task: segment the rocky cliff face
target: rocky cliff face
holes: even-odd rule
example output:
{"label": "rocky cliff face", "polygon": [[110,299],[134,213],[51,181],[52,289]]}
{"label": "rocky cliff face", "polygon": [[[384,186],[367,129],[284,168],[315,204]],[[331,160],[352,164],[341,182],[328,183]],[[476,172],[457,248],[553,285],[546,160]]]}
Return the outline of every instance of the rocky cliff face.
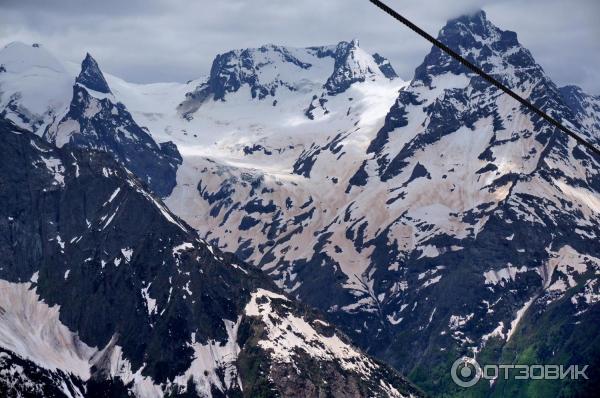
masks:
{"label": "rocky cliff face", "polygon": [[[128,170],[115,161],[109,154],[66,146],[58,148],[7,121],[0,120],[0,154],[4,160],[0,166],[0,252],[4,260],[0,269],[0,371],[0,391],[11,396],[130,396],[148,397],[193,395],[202,396],[279,396],[295,390],[293,383],[307,386],[307,396],[396,396],[419,395],[418,391],[391,369],[371,359],[350,344],[347,338],[308,309],[283,296],[264,275],[206,243],[197,233],[175,215]],[[300,370],[293,378],[283,377]]]}

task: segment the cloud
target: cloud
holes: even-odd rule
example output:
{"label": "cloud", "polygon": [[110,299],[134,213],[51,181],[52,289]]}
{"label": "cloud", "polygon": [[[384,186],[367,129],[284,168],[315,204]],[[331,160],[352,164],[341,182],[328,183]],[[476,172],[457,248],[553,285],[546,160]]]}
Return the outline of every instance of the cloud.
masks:
{"label": "cloud", "polygon": [[[254,47],[267,43],[301,46],[328,44],[357,37],[365,49],[388,56],[402,78],[409,79],[430,48],[428,43],[372,5],[368,0],[305,0],[301,2],[285,0],[223,0],[219,1],[159,0],[105,0],[101,2],[84,2],[77,0],[57,0],[50,2],[31,0],[4,0],[0,6],[0,46],[15,40],[42,43],[52,51],[73,62],[80,62],[86,51],[92,53],[104,70],[134,82],[183,81],[206,74],[215,55],[235,48]],[[595,0],[532,0],[525,2],[514,0],[401,0],[386,0],[390,5],[435,36],[447,19],[484,7],[492,21],[501,27],[518,32],[520,39],[558,84],[575,83],[594,93],[600,93],[600,46],[597,41],[600,31],[594,19],[600,12],[600,4]]]}

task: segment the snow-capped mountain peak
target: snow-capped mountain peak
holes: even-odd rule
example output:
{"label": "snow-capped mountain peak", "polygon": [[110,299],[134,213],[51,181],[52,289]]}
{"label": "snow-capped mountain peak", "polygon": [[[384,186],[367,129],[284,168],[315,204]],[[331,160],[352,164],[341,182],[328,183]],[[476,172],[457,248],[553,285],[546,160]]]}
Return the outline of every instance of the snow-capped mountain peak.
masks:
{"label": "snow-capped mountain peak", "polygon": [[107,94],[112,93],[105,78],[96,60],[87,52],[85,59],[82,62],[81,67],[81,71],[76,79],[76,83],[81,84],[89,89],[100,93]]}
{"label": "snow-capped mountain peak", "polygon": [[324,86],[330,95],[334,95],[346,91],[350,85],[356,82],[362,82],[368,79],[373,79],[381,77],[387,77],[381,69],[373,55],[369,54],[359,46],[359,41],[355,39],[350,42],[340,42],[336,47],[334,58],[335,59],[334,70]]}
{"label": "snow-capped mountain peak", "polygon": [[269,97],[275,100],[286,93],[296,92],[319,91],[325,90],[328,95],[335,95],[346,91],[352,84],[367,80],[388,79],[397,77],[388,60],[379,55],[375,57],[359,47],[357,39],[350,42],[342,41],[336,45],[302,48],[286,47],[274,45],[265,45],[261,47],[230,51],[217,56],[213,62],[208,80],[186,95],[186,99],[179,106],[180,113],[185,117],[189,117],[207,100],[226,101],[227,95],[245,88],[249,88],[249,98],[263,100]]}
{"label": "snow-capped mountain peak", "polygon": [[[481,10],[472,14],[462,16],[451,20],[439,31],[438,40],[458,52],[470,61],[514,88],[521,88],[525,94],[527,87],[519,87],[527,81],[536,82],[545,77],[543,70],[535,61],[531,53],[519,43],[515,32],[500,29],[488,20],[485,12]],[[415,78],[429,84],[433,76],[438,76],[449,72],[456,75],[468,73],[466,69],[458,62],[435,46],[416,71]]]}
{"label": "snow-capped mountain peak", "polygon": [[72,86],[71,102],[58,115],[47,127],[42,136],[60,148],[66,145],[88,149],[100,150],[110,153],[114,158],[136,174],[141,179],[159,196],[164,196],[171,191],[175,183],[175,174],[178,166],[181,162],[181,157],[175,145],[170,142],[157,143],[143,126],[138,125],[129,111],[112,93],[96,61],[88,53],[82,63],[80,72]]}

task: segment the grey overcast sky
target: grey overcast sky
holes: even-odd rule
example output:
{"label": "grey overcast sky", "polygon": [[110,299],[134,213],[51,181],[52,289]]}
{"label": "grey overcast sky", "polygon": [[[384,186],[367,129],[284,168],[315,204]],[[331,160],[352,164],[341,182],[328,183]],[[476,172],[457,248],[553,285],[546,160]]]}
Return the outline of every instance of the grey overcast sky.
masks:
{"label": "grey overcast sky", "polygon": [[[336,43],[342,40],[359,39],[362,47],[371,52],[379,52],[389,58],[401,77],[409,79],[430,48],[429,44],[376,8],[367,0],[211,0],[52,0],[0,0],[0,46],[15,41],[40,43],[63,59],[79,63],[87,50],[98,60],[103,70],[133,82],[184,81],[207,74],[215,54],[237,48],[255,47],[268,43],[296,46],[307,46]],[[490,20],[502,28],[516,31],[522,44],[528,48],[557,84],[578,84],[592,94],[600,94],[600,24],[596,21],[600,13],[600,0],[387,0],[388,4],[435,36],[448,18],[481,8],[486,11]]]}

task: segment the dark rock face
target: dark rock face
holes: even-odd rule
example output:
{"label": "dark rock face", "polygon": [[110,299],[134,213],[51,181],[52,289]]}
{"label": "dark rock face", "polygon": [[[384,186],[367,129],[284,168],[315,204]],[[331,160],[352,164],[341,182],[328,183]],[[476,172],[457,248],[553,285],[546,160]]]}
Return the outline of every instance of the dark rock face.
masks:
{"label": "dark rock face", "polygon": [[61,390],[60,385],[65,386],[70,394],[75,395],[83,395],[86,390],[84,382],[74,375],[68,374],[60,370],[52,371],[43,368],[31,361],[20,357],[16,355],[11,351],[0,348],[0,394],[4,397],[62,397],[66,396],[65,391]]}
{"label": "dark rock face", "polygon": [[[226,344],[239,344],[240,357],[251,355],[254,362],[268,371],[260,374],[264,382],[275,380],[277,385],[264,396],[277,396],[291,387],[286,380],[273,379],[279,373],[269,371],[270,352],[261,348],[262,334],[237,334],[238,326],[249,321],[261,330],[260,321],[245,315],[251,293],[259,288],[276,291],[276,287],[258,271],[240,264],[235,258],[208,245],[189,227],[175,216],[132,174],[106,153],[65,146],[59,149],[2,119],[0,123],[0,217],[0,254],[3,258],[0,279],[11,286],[27,283],[47,306],[59,305],[61,323],[78,336],[79,355],[89,362],[90,379],[84,379],[59,369],[53,371],[7,350],[0,351],[0,369],[9,373],[0,376],[0,391],[31,396],[63,396],[86,390],[90,396],[129,396],[141,385],[127,376],[138,372],[169,396],[212,394],[216,396],[251,396],[241,388],[257,380],[255,373],[239,375],[236,357],[214,363],[215,369],[194,372],[191,366],[197,355],[194,347],[215,345],[215,350]],[[359,373],[340,368],[333,359],[336,369],[326,373],[315,372],[299,376],[299,383],[323,385],[329,376],[333,380],[349,378],[364,386],[356,396],[381,394],[381,388]],[[381,365],[368,365],[392,386],[403,391],[413,391],[412,387],[392,370]],[[14,308],[0,308],[2,321],[11,322],[21,316]],[[308,310],[290,301],[286,308],[287,314],[304,317]],[[130,371],[114,374],[117,357],[120,368],[130,366]],[[297,352],[298,360],[311,361],[309,352]],[[176,381],[190,369],[189,380]],[[359,360],[373,364],[365,355]],[[83,353],[96,349],[93,355]],[[82,344],[95,348],[83,349]]]}
{"label": "dark rock face", "polygon": [[[251,97],[261,100],[269,96],[274,96],[278,89],[296,90],[290,82],[280,80],[261,82],[260,73],[264,67],[277,62],[283,62],[290,63],[301,69],[307,69],[313,66],[300,60],[284,47],[272,45],[268,45],[255,49],[236,50],[217,55],[213,62],[207,82],[186,95],[186,100],[179,106],[184,117],[190,117],[200,104],[206,100],[224,101],[226,94],[236,92],[244,85],[250,86]],[[269,52],[270,58],[266,63],[260,55]]]}
{"label": "dark rock face", "polygon": [[[252,98],[264,99],[268,95],[274,95],[277,86],[268,87],[260,84],[258,76],[253,72],[258,70],[261,65],[257,64],[253,56],[254,51],[247,49],[240,52],[233,51],[217,56],[214,61],[211,70],[209,81],[209,87],[214,96],[213,100],[224,100],[226,92],[235,92],[244,84],[248,84],[251,88]],[[263,46],[256,51],[263,53],[270,50],[280,55],[285,62],[289,62],[303,69],[310,68],[312,65],[301,61],[289,53],[286,48],[277,46]]]}
{"label": "dark rock face", "polygon": [[388,59],[377,53],[375,53],[374,55],[373,53],[373,58],[377,64],[378,64],[379,68],[384,75],[386,77],[391,79],[393,78],[397,78],[398,76]]}
{"label": "dark rock face", "polygon": [[[219,259],[187,226],[170,214],[159,200],[147,192],[132,174],[119,167],[108,154],[67,149],[60,151],[48,146],[34,136],[3,125],[1,145],[4,159],[0,173],[4,182],[2,189],[2,252],[6,260],[0,277],[10,281],[27,281],[38,271],[37,291],[47,303],[61,305],[61,320],[91,346],[106,347],[114,336],[135,369],[145,364],[145,372],[160,383],[190,367],[193,351],[187,346],[192,332],[201,340],[212,339],[223,340],[227,337],[222,319],[235,320],[242,304],[248,299],[253,279]],[[152,311],[140,293],[145,287],[150,297],[154,297],[160,313]],[[45,161],[56,165],[54,175],[43,167]],[[237,295],[231,295],[226,285],[239,287]],[[25,181],[32,190],[25,190],[20,187]],[[188,289],[197,293],[199,298],[185,293]],[[178,252],[175,248],[185,243],[185,248]],[[242,288],[242,279],[250,283]]]}
{"label": "dark rock face", "polygon": [[[334,55],[334,70],[332,74],[328,79],[324,86],[325,89],[329,95],[335,95],[344,92],[354,83],[365,81],[368,77],[376,73],[368,64],[364,64],[364,60],[360,59],[361,55],[358,51],[359,42],[354,40],[351,42],[340,42],[337,46]],[[375,60],[380,68],[381,70],[381,64]]]}
{"label": "dark rock face", "polygon": [[[96,62],[88,55],[82,65],[82,70],[73,89],[73,98],[68,112],[56,126],[49,127],[45,133],[45,138],[54,143],[107,152],[147,184],[158,195],[162,197],[168,196],[176,184],[176,172],[183,159],[172,142],[157,144],[145,129],[138,125],[122,103],[117,103],[110,97],[110,90]],[[99,98],[95,96],[88,89],[109,95]]]}
{"label": "dark rock face", "polygon": [[82,63],[80,73],[76,79],[76,83],[80,84],[91,90],[98,91],[96,92],[107,94],[111,92],[109,87],[100,69],[98,64],[92,56],[88,53]]}
{"label": "dark rock face", "polygon": [[[261,396],[270,390],[278,390],[283,397],[369,397],[422,396],[422,392],[400,377],[396,373],[374,361],[363,364],[358,374],[368,374],[368,377],[361,377],[348,371],[347,367],[357,364],[356,359],[338,362],[326,361],[321,357],[308,355],[296,347],[290,347],[294,353],[294,362],[275,359],[265,362],[261,354],[262,350],[254,348],[242,351],[239,358],[241,376],[246,380],[244,393],[250,397]],[[316,318],[317,314],[300,307],[295,303],[278,296],[253,296],[251,303],[256,303],[258,312],[241,323],[241,342],[254,340],[265,334],[270,336],[271,324],[282,324],[287,332],[302,337],[287,324],[289,319],[293,319],[300,311],[304,311],[305,328],[311,328],[320,335],[319,339],[310,341],[308,345],[317,350],[325,344],[328,338],[336,338],[334,327]],[[338,345],[343,346],[349,340],[344,336],[339,336]],[[276,339],[286,341],[286,331]],[[276,353],[279,348],[276,341],[272,341]],[[264,376],[270,373],[270,377]]]}

